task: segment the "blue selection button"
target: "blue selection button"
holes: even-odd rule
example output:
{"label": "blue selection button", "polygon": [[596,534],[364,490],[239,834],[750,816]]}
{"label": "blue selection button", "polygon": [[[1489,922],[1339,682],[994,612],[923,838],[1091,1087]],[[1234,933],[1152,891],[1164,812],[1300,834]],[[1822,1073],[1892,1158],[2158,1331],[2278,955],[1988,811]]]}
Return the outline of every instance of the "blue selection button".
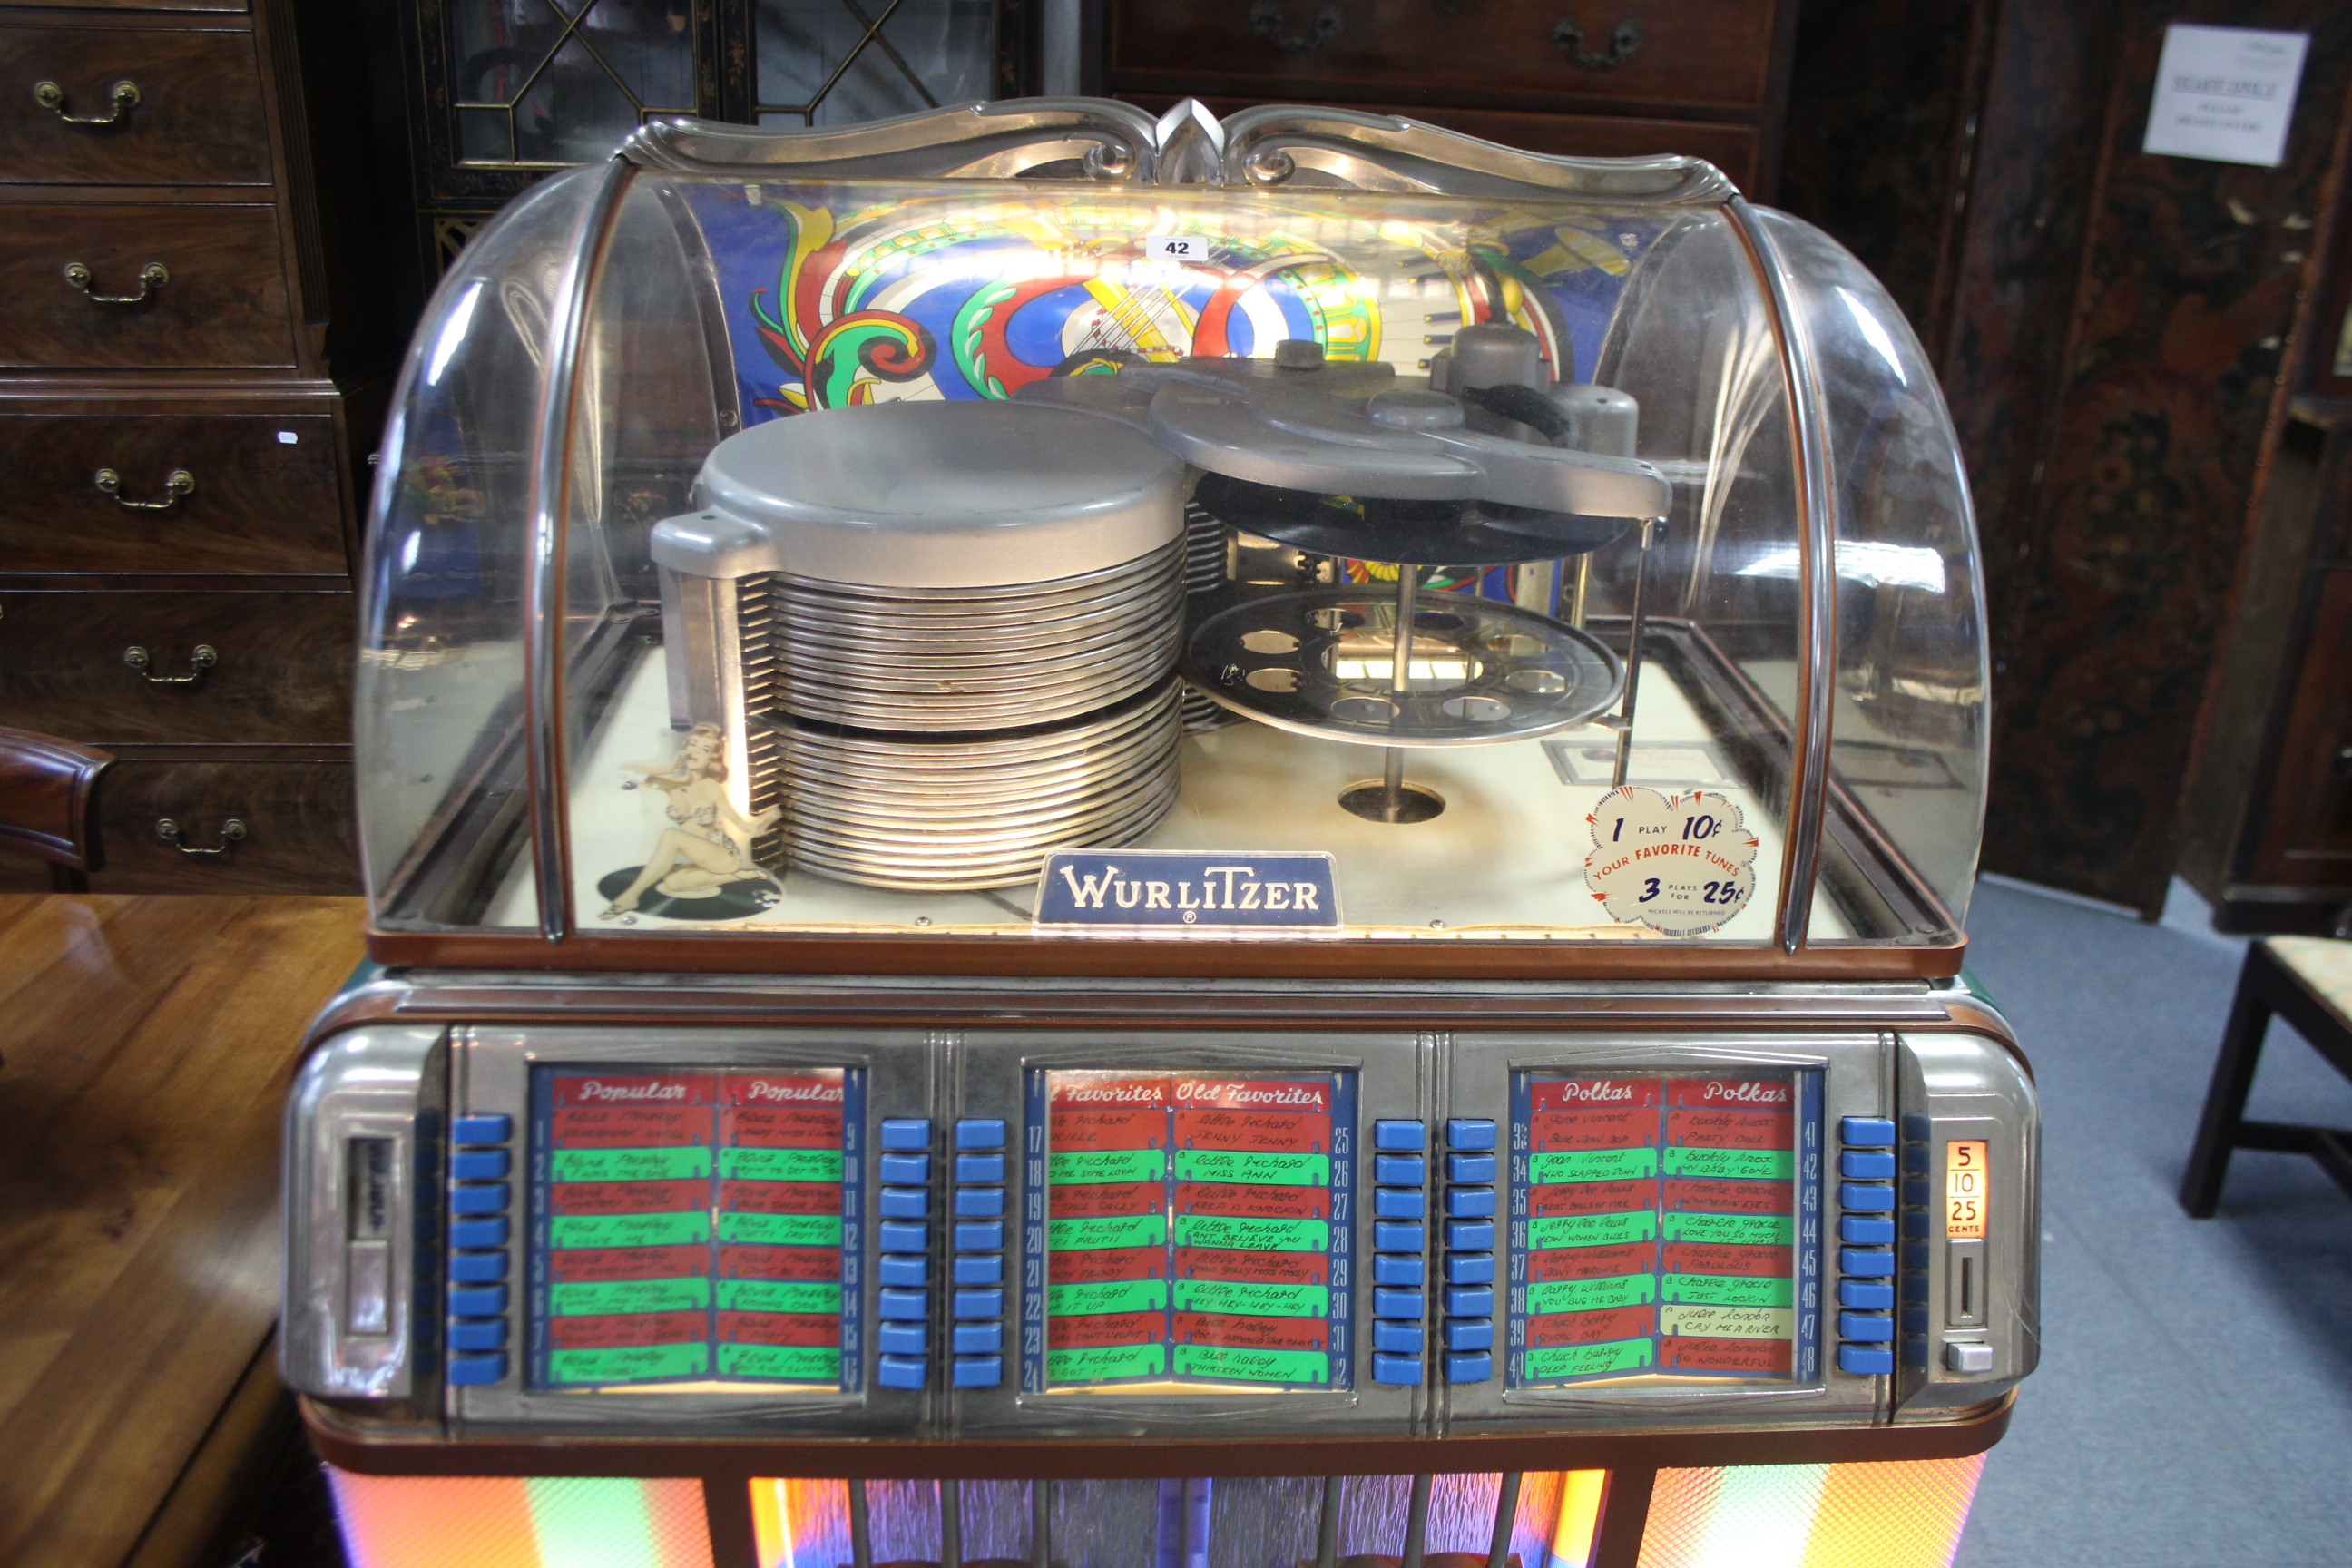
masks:
{"label": "blue selection button", "polygon": [[478,1386],[494,1384],[504,1380],[507,1373],[507,1357],[502,1352],[484,1354],[454,1354],[447,1359],[446,1374],[448,1384],[457,1386]]}
{"label": "blue selection button", "polygon": [[953,1325],[952,1347],[956,1354],[999,1354],[1003,1350],[1003,1328],[1001,1322],[963,1322]]}
{"label": "blue selection button", "polygon": [[1005,1192],[1002,1186],[984,1187],[959,1187],[954,1193],[954,1212],[959,1218],[983,1218],[1002,1216],[1005,1209]]}
{"label": "blue selection button", "polygon": [[953,1361],[952,1377],[953,1385],[958,1388],[992,1388],[1001,1386],[1003,1380],[1003,1360],[1000,1355],[959,1357]]}
{"label": "blue selection button", "polygon": [[1840,1372],[1854,1375],[1891,1375],[1895,1370],[1895,1358],[1891,1345],[1850,1343],[1838,1346],[1837,1362]]}
{"label": "blue selection button", "polygon": [[1448,1383],[1475,1383],[1490,1381],[1493,1375],[1491,1353],[1481,1352],[1450,1353],[1444,1359],[1446,1374]]}
{"label": "blue selection button", "polygon": [[1496,1214],[1496,1195],[1495,1188],[1483,1186],[1452,1186],[1445,1194],[1445,1209],[1448,1216],[1457,1218],[1491,1218]]}
{"label": "blue selection button", "polygon": [[927,1153],[887,1152],[880,1156],[878,1163],[880,1180],[886,1184],[924,1184],[929,1179],[929,1158]]}
{"label": "blue selection button", "polygon": [[500,1317],[507,1311],[508,1291],[504,1285],[474,1287],[453,1287],[448,1293],[448,1310],[453,1317]]}
{"label": "blue selection button", "polygon": [[953,1317],[960,1320],[1001,1318],[1003,1310],[1003,1291],[1000,1289],[964,1289],[953,1292]]}
{"label": "blue selection button", "polygon": [[1445,1323],[1444,1332],[1445,1348],[1451,1352],[1486,1351],[1493,1347],[1495,1329],[1491,1319],[1452,1320]]}
{"label": "blue selection button", "polygon": [[1425,1231],[1423,1226],[1413,1223],[1376,1221],[1374,1227],[1374,1243],[1376,1250],[1420,1252],[1425,1247]]}
{"label": "blue selection button", "polygon": [[510,1184],[499,1182],[471,1185],[454,1186],[450,1190],[450,1205],[453,1214],[460,1215],[485,1215],[500,1214],[509,1207],[510,1200]]}
{"label": "blue selection button", "polygon": [[1496,1124],[1492,1119],[1452,1119],[1447,1121],[1447,1144],[1450,1149],[1459,1151],[1493,1151],[1496,1146]]}
{"label": "blue selection button", "polygon": [[1893,1180],[1896,1175],[1896,1161],[1892,1150],[1850,1149],[1841,1154],[1839,1163],[1840,1174],[1845,1178],[1860,1180]]}
{"label": "blue selection button", "polygon": [[453,1153],[450,1160],[450,1177],[456,1180],[499,1180],[506,1178],[510,1173],[511,1156],[508,1149],[489,1149],[460,1150]]}
{"label": "blue selection button", "polygon": [[879,1214],[887,1219],[922,1219],[928,1215],[928,1187],[885,1187],[880,1190],[878,1204]]}
{"label": "blue selection button", "polygon": [[928,1304],[926,1293],[917,1289],[886,1288],[878,1290],[878,1314],[882,1319],[899,1321],[922,1321],[928,1317]]}
{"label": "blue selection button", "polygon": [[1891,1246],[1895,1239],[1895,1222],[1891,1215],[1843,1215],[1839,1222],[1839,1238],[1845,1243],[1865,1246]]}
{"label": "blue selection button", "polygon": [[465,1145],[499,1144],[510,1141],[512,1133],[512,1118],[506,1113],[461,1115],[451,1123],[452,1143]]}
{"label": "blue selection button", "polygon": [[953,1227],[954,1248],[961,1251],[1001,1251],[1004,1244],[1004,1226],[1002,1220],[973,1220],[957,1223]]}
{"label": "blue selection button", "polygon": [[920,1289],[928,1285],[928,1258],[919,1254],[884,1254],[878,1256],[877,1275],[881,1286]]}
{"label": "blue selection button", "polygon": [[1448,1285],[1490,1285],[1496,1280],[1496,1259],[1493,1252],[1465,1252],[1447,1254],[1444,1264],[1444,1279]]}
{"label": "blue selection button", "polygon": [[922,1358],[885,1354],[877,1358],[877,1381],[882,1387],[910,1391],[921,1391],[927,1384],[927,1365]]}
{"label": "blue selection button", "polygon": [[1424,1349],[1424,1332],[1423,1325],[1418,1321],[1375,1320],[1372,1335],[1373,1350],[1379,1352],[1419,1356]]}
{"label": "blue selection button", "polygon": [[1892,1119],[1877,1117],[1846,1116],[1840,1120],[1840,1139],[1846,1145],[1891,1149],[1896,1143],[1896,1128]]}
{"label": "blue selection button", "polygon": [[1002,1183],[1005,1180],[1005,1156],[1001,1152],[984,1153],[959,1153],[954,1162],[955,1180],[959,1183],[988,1184]]}
{"label": "blue selection button", "polygon": [[1003,1118],[964,1118],[955,1123],[955,1147],[960,1150],[975,1149],[1002,1149],[1005,1146],[1007,1125]]}
{"label": "blue selection button", "polygon": [[1375,1187],[1374,1192],[1374,1213],[1376,1219],[1419,1220],[1425,1215],[1425,1194],[1420,1187]]}
{"label": "blue selection button", "polygon": [[449,1278],[454,1282],[470,1284],[486,1284],[502,1281],[506,1279],[509,1266],[508,1255],[499,1251],[453,1254],[449,1261]]}
{"label": "blue selection button", "polygon": [[1374,1289],[1374,1314],[1379,1319],[1406,1319],[1418,1321],[1425,1313],[1425,1298],[1420,1290]]}
{"label": "blue selection button", "polygon": [[1375,1383],[1392,1385],[1419,1385],[1423,1380],[1423,1362],[1419,1356],[1396,1355],[1375,1353],[1372,1358],[1372,1376]]}
{"label": "blue selection button", "polygon": [[452,1247],[471,1248],[504,1247],[509,1239],[509,1221],[503,1216],[453,1221],[449,1228],[449,1241]]}
{"label": "blue selection button", "polygon": [[877,1246],[884,1253],[921,1253],[927,1250],[929,1239],[928,1227],[919,1224],[884,1221],[877,1226]]}
{"label": "blue selection button", "polygon": [[952,1263],[952,1282],[959,1286],[995,1286],[1003,1283],[1003,1257],[1000,1254],[957,1255]]}
{"label": "blue selection button", "polygon": [[1452,1153],[1447,1156],[1447,1180],[1455,1183],[1478,1184],[1492,1184],[1496,1180],[1497,1160],[1493,1154]]}
{"label": "blue selection button", "polygon": [[1838,1304],[1845,1308],[1865,1310],[1892,1310],[1895,1304],[1895,1291],[1892,1280],[1849,1279],[1839,1281],[1837,1292]]}
{"label": "blue selection button", "polygon": [[1425,1284],[1425,1266],[1422,1254],[1375,1254],[1373,1261],[1373,1278],[1376,1286],[1418,1289]]}
{"label": "blue selection button", "polygon": [[926,1353],[928,1347],[928,1327],[920,1322],[886,1321],[879,1324],[877,1336],[879,1350],[886,1355],[913,1356],[919,1357]]}
{"label": "blue selection button", "polygon": [[1895,1260],[1891,1249],[1844,1247],[1839,1252],[1839,1271],[1844,1275],[1866,1278],[1891,1278],[1895,1271]]}
{"label": "blue selection button", "polygon": [[1841,1340],[1868,1342],[1891,1342],[1894,1337],[1894,1321],[1890,1316],[1848,1310],[1839,1313],[1838,1332]]}
{"label": "blue selection button", "polygon": [[1382,1119],[1374,1122],[1374,1147],[1376,1151],[1406,1152],[1423,1151],[1426,1146],[1426,1128],[1423,1122],[1410,1120]]}
{"label": "blue selection button", "polygon": [[1495,1296],[1491,1287],[1447,1288],[1443,1294],[1444,1312],[1450,1317],[1492,1317],[1495,1308]]}
{"label": "blue selection button", "polygon": [[1491,1249],[1495,1245],[1496,1227],[1491,1221],[1473,1221],[1453,1220],[1445,1225],[1445,1244],[1449,1248],[1466,1249]]}
{"label": "blue selection button", "polygon": [[1839,1201],[1842,1208],[1853,1211],[1893,1213],[1896,1205],[1895,1190],[1892,1185],[1852,1183],[1843,1183],[1839,1189]]}
{"label": "blue selection button", "polygon": [[907,1151],[928,1152],[931,1137],[931,1121],[924,1118],[890,1118],[880,1121],[878,1145],[884,1151],[897,1152]]}
{"label": "blue selection button", "polygon": [[1375,1182],[1381,1184],[1420,1186],[1426,1181],[1426,1162],[1422,1156],[1410,1154],[1378,1154],[1375,1158]]}
{"label": "blue selection button", "polygon": [[447,1348],[454,1352],[483,1352],[502,1350],[507,1342],[508,1321],[500,1317],[484,1320],[454,1321],[447,1326],[446,1336]]}

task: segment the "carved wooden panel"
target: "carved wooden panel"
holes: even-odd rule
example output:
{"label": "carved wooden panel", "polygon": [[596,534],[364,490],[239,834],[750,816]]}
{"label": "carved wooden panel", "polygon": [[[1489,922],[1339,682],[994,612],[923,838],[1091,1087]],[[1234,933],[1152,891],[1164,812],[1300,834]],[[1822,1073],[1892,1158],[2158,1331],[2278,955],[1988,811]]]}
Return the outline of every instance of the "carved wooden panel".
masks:
{"label": "carved wooden panel", "polygon": [[[0,416],[0,566],[12,573],[188,573],[341,575],[348,571],[332,422],[326,416]],[[98,482],[101,471],[115,476],[111,492]],[[173,485],[173,475],[185,475],[185,489]]]}
{"label": "carved wooden panel", "polygon": [[[272,175],[257,64],[250,33],[147,28],[0,26],[0,78],[11,89],[0,94],[0,183],[267,184]],[[62,99],[53,107],[37,100],[30,87],[42,81],[55,82]],[[120,103],[111,94],[116,84],[126,80],[137,89],[136,102]],[[68,123],[68,114],[84,119],[117,116],[112,124]]]}

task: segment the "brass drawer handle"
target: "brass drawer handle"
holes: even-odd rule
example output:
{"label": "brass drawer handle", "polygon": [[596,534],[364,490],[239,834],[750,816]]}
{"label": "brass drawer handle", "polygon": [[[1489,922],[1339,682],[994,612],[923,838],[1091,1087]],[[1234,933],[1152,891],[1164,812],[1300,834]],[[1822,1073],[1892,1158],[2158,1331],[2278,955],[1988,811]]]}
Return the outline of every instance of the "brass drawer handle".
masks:
{"label": "brass drawer handle", "polygon": [[85,264],[76,261],[68,264],[62,271],[66,280],[93,301],[106,304],[134,305],[147,301],[154,291],[169,282],[170,274],[162,263],[149,262],[139,272],[140,291],[131,295],[110,295],[93,292],[93,273]]}
{"label": "brass drawer handle", "polygon": [[191,674],[169,676],[152,674],[153,657],[146,647],[135,645],[124,649],[122,661],[151,684],[172,685],[194,684],[202,680],[205,673],[220,662],[216,649],[208,645],[198,645],[190,655]]}
{"label": "brass drawer handle", "polygon": [[1591,53],[1584,48],[1584,35],[1572,12],[1564,10],[1552,27],[1549,38],[1556,48],[1581,68],[1597,71],[1610,70],[1636,55],[1644,38],[1637,23],[1629,17],[1620,21],[1610,34],[1610,47],[1607,53]]}
{"label": "brass drawer handle", "polygon": [[160,511],[172,510],[196,487],[193,473],[184,468],[174,468],[168,473],[165,481],[166,499],[160,500],[148,501],[127,500],[120,494],[123,479],[118,471],[110,468],[100,468],[95,475],[94,482],[97,489],[126,509]]}
{"label": "brass drawer handle", "polygon": [[1311,34],[1287,31],[1288,17],[1282,0],[1254,0],[1247,14],[1250,30],[1280,52],[1290,54],[1313,52],[1336,38],[1342,28],[1343,16],[1336,0],[1327,0],[1314,14]]}
{"label": "brass drawer handle", "polygon": [[141,101],[141,91],[133,81],[123,79],[114,82],[108,93],[113,108],[105,116],[79,116],[67,112],[65,91],[56,81],[43,80],[34,86],[34,96],[40,106],[52,111],[65,123],[88,126],[112,126],[121,122],[127,110]]}
{"label": "brass drawer handle", "polygon": [[209,847],[191,845],[184,841],[184,830],[174,819],[165,818],[157,820],[155,827],[158,837],[173,846],[184,855],[194,856],[218,855],[227,853],[231,847],[247,837],[248,828],[240,819],[231,818],[223,821],[219,830],[219,843]]}

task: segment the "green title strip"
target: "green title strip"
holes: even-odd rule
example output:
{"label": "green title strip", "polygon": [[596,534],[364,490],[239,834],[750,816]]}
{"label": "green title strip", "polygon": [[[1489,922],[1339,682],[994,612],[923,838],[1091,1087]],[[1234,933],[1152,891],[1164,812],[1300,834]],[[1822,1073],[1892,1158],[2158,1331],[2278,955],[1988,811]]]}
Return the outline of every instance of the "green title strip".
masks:
{"label": "green title strip", "polygon": [[810,1315],[838,1315],[841,1310],[841,1285],[836,1281],[759,1280],[731,1279],[719,1282],[719,1304],[722,1310]]}
{"label": "green title strip", "polygon": [[708,1178],[711,1172],[710,1150],[706,1146],[604,1149],[558,1149],[551,1153],[551,1176],[556,1182],[651,1181]]}
{"label": "green title strip", "polygon": [[838,1149],[730,1147],[720,1151],[719,1167],[722,1176],[732,1179],[804,1182],[839,1184],[843,1174],[843,1155]]}
{"label": "green title strip", "polygon": [[1646,1273],[1587,1279],[1551,1281],[1532,1284],[1528,1287],[1528,1311],[1535,1315],[1617,1308],[1652,1303],[1655,1299],[1656,1278]]}
{"label": "green title strip", "polygon": [[1047,1309],[1050,1315],[1069,1316],[1163,1310],[1169,1299],[1166,1280],[1149,1279],[1093,1282],[1048,1286]]}
{"label": "green title strip", "polygon": [[1110,1346],[1049,1351],[1046,1357],[1048,1380],[1056,1383],[1075,1383],[1160,1375],[1167,1369],[1167,1347],[1157,1344]]}
{"label": "green title strip", "polygon": [[1654,1146],[1621,1149],[1539,1152],[1529,1156],[1529,1181],[1538,1185],[1595,1181],[1654,1178],[1658,1173],[1658,1152]]}
{"label": "green title strip", "polygon": [[1643,1209],[1607,1214],[1544,1217],[1528,1221],[1528,1245],[1537,1250],[1654,1240],[1657,1235],[1658,1217],[1654,1210]]}
{"label": "green title strip", "polygon": [[1048,1178],[1054,1184],[1083,1184],[1154,1181],[1162,1180],[1166,1171],[1166,1152],[1156,1149],[1087,1150],[1051,1152],[1048,1159]]}
{"label": "green title strip", "polygon": [[610,1215],[559,1215],[550,1219],[550,1242],[554,1248],[603,1248],[704,1244],[710,1238],[710,1215],[705,1211],[677,1213]]}
{"label": "green title strip", "polygon": [[701,1277],[648,1280],[557,1283],[549,1288],[550,1310],[556,1316],[591,1316],[704,1310],[711,1304],[710,1281]]}
{"label": "green title strip", "polygon": [[1654,1364],[1653,1344],[1646,1339],[1633,1339],[1583,1345],[1547,1347],[1526,1352],[1523,1374],[1533,1381],[1629,1372]]}
{"label": "green title strip", "polygon": [[1266,1251],[1322,1252],[1329,1247],[1329,1226],[1326,1221],[1312,1219],[1262,1219],[1181,1214],[1175,1220],[1176,1241],[1179,1247]]}
{"label": "green title strip", "polygon": [[567,1350],[552,1352],[548,1363],[551,1378],[558,1383],[607,1383],[663,1378],[684,1378],[707,1374],[709,1365],[709,1347],[703,1342],[597,1350]]}
{"label": "green title strip", "polygon": [[1179,1374],[1244,1381],[1301,1384],[1320,1384],[1329,1382],[1329,1358],[1322,1352],[1195,1344],[1184,1344],[1174,1347],[1175,1370]]}
{"label": "green title strip", "polygon": [[840,1377],[840,1352],[837,1347],[821,1347],[721,1344],[719,1348],[719,1371],[725,1375],[796,1382],[838,1384]]}
{"label": "green title strip", "polygon": [[1175,1167],[1179,1180],[1262,1185],[1328,1186],[1330,1159],[1323,1153],[1286,1153],[1193,1149],[1178,1150]]}
{"label": "green title strip", "polygon": [[1237,1281],[1183,1279],[1174,1283],[1175,1305],[1180,1310],[1280,1317],[1321,1319],[1329,1316],[1329,1291],[1326,1286],[1280,1284]]}
{"label": "green title strip", "polygon": [[1665,1173],[1671,1176],[1739,1180],[1788,1180],[1793,1176],[1794,1152],[1787,1150],[1748,1150],[1716,1148],[1675,1147],[1665,1150]]}

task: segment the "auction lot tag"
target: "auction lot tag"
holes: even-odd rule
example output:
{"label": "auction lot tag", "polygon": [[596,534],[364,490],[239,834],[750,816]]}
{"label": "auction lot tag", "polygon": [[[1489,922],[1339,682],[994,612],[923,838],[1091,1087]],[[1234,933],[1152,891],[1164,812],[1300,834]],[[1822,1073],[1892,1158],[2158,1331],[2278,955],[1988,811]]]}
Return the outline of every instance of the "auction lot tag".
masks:
{"label": "auction lot tag", "polygon": [[1041,873],[1034,923],[1039,927],[1192,930],[1336,931],[1340,924],[1331,855],[1324,853],[1111,850],[1059,850],[1050,854]]}
{"label": "auction lot tag", "polygon": [[1759,841],[1745,829],[1742,810],[1722,794],[1702,790],[1671,797],[1653,788],[1627,785],[1609,791],[1588,817],[1594,843],[1584,866],[1588,886],[1613,920],[1645,925],[1671,936],[1699,936],[1719,929],[1748,905],[1756,888],[1753,863]]}

